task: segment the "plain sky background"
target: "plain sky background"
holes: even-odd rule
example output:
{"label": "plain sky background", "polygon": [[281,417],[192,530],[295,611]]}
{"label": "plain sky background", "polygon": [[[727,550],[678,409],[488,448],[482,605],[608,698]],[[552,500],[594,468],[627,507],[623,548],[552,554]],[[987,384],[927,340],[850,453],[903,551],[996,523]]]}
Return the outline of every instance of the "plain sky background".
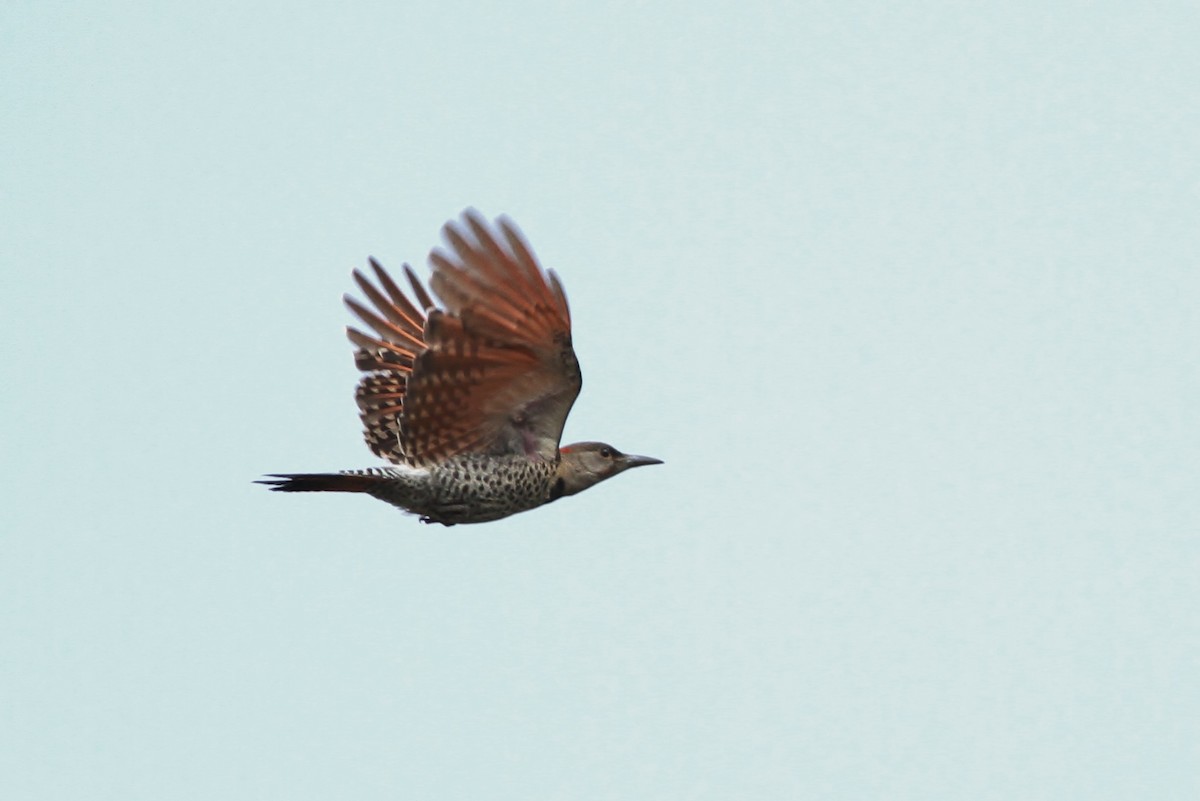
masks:
{"label": "plain sky background", "polygon": [[[1200,264],[1200,13],[1193,2],[236,3],[15,2],[0,8],[0,326],[3,332],[3,496],[0,517],[0,794],[4,799],[1200,799]],[[263,473],[372,466],[351,399],[355,377],[340,296],[368,255],[421,268],[443,222],[468,205],[512,216],[568,289],[585,380],[566,438],[602,440],[667,461],[535,512],[478,527],[433,528],[362,496],[277,496],[249,483]]]}

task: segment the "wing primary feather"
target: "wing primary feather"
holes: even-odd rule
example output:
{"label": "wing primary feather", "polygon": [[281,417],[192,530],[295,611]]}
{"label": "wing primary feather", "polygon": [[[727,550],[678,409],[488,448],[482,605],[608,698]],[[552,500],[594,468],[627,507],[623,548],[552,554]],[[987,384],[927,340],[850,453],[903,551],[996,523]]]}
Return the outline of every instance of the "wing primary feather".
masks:
{"label": "wing primary feather", "polygon": [[[433,281],[434,288],[441,296],[444,289],[450,288],[452,296],[443,298],[456,307],[456,312],[460,308],[491,307],[496,311],[502,311],[516,322],[527,316],[528,300],[512,294],[510,288],[502,286],[494,287],[483,282],[474,274],[448,261],[438,259]],[[486,298],[486,304],[478,301]]]}
{"label": "wing primary feather", "polygon": [[[418,331],[422,328],[424,317],[423,309],[417,309],[403,292],[398,287],[384,268],[375,259],[369,259],[370,263],[380,284],[394,305],[398,307],[401,313],[410,318]],[[409,265],[404,265],[407,271]]]}
{"label": "wing primary feather", "polygon": [[[355,270],[352,275],[360,289],[383,316],[411,336],[418,336],[423,326],[423,318],[418,315],[409,315],[394,302],[390,301],[359,271]],[[401,295],[404,304],[411,306],[405,298]]]}
{"label": "wing primary feather", "polygon": [[469,253],[459,252],[464,262],[472,266],[477,273],[484,277],[489,285],[514,290],[517,297],[527,299],[532,289],[521,270],[513,270],[514,258],[499,245],[483,218],[473,210],[468,210],[472,213],[465,214],[464,218],[476,241],[476,246]]}
{"label": "wing primary feather", "polygon": [[488,261],[494,264],[504,264],[512,261],[512,257],[501,248],[489,230],[484,219],[472,209],[469,213],[464,216],[479,246],[487,253]]}
{"label": "wing primary feather", "polygon": [[558,306],[558,310],[565,322],[570,325],[570,316],[569,305],[560,279],[554,269],[549,269],[548,274],[555,301]]}
{"label": "wing primary feather", "polygon": [[414,293],[424,312],[426,312],[435,306],[430,296],[416,275],[411,266],[406,263],[403,267],[407,278]]}
{"label": "wing primary feather", "polygon": [[519,230],[507,216],[501,216],[498,222],[516,262],[524,271],[526,279],[531,283],[545,283],[536,259],[526,244]]}
{"label": "wing primary feather", "polygon": [[385,340],[399,344],[407,343],[415,346],[418,350],[424,347],[424,343],[421,339],[389,322],[365,307],[352,297],[348,295],[344,297],[344,301],[351,311]]}
{"label": "wing primary feather", "polygon": [[458,259],[469,271],[480,274],[487,275],[490,280],[494,277],[487,259],[460,233],[456,226],[451,221],[443,229],[443,236]]}

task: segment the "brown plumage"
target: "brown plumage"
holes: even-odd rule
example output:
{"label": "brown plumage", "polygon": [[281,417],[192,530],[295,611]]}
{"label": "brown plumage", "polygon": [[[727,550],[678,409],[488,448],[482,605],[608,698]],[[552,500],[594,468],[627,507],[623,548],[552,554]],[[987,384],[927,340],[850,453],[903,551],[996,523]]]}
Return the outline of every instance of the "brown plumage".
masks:
{"label": "brown plumage", "polygon": [[397,466],[326,474],[278,474],[264,483],[279,491],[335,491],[368,493],[422,516],[422,520],[452,524],[493,520],[573,494],[631,467],[661,463],[656,459],[626,455],[603,443],[589,442],[558,448],[565,420],[581,388],[581,372],[572,346],[570,312],[560,281],[553,271],[543,271],[514,225],[502,216],[491,229],[474,210],[467,210],[459,224],[448,222],[442,232],[449,249],[431,252],[431,289],[442,304],[438,308],[409,265],[403,265],[411,300],[376,261],[369,260],[375,282],[356,269],[354,279],[370,306],[346,295],[345,303],[372,333],[347,328],[362,377],[355,392],[368,448]]}

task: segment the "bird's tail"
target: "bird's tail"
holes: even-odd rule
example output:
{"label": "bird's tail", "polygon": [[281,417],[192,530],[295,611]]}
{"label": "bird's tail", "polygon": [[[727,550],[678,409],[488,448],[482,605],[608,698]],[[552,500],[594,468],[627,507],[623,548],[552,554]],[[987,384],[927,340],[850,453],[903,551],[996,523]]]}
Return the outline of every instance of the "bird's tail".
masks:
{"label": "bird's tail", "polygon": [[269,486],[272,491],[289,492],[351,492],[370,493],[382,480],[378,476],[337,473],[325,473],[323,474],[270,474],[263,480],[253,482]]}

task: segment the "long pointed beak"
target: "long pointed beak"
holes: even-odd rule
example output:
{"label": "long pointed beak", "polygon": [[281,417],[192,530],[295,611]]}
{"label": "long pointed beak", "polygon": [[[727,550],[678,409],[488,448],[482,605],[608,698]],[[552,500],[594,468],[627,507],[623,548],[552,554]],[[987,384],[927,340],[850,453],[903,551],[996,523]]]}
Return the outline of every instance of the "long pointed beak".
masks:
{"label": "long pointed beak", "polygon": [[634,455],[625,455],[622,460],[624,464],[625,468],[629,468],[643,466],[663,464],[662,460],[653,457]]}

